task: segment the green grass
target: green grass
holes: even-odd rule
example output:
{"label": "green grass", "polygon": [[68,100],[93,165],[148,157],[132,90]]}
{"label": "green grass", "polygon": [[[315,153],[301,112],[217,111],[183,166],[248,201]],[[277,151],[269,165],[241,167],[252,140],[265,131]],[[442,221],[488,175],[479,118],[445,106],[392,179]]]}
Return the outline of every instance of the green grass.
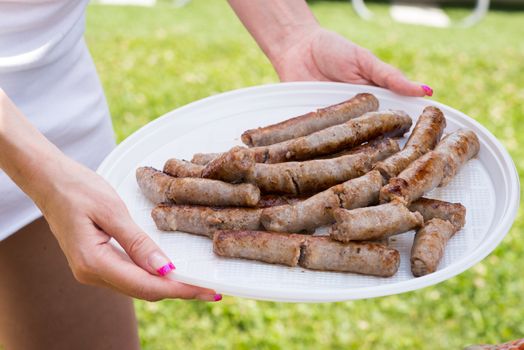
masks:
{"label": "green grass", "polygon": [[[396,296],[351,302],[315,305],[270,303],[227,297],[218,304],[169,300],[157,303],[136,302],[142,343],[145,349],[411,349],[459,349],[471,343],[496,343],[524,336],[524,272],[523,218],[521,210],[516,223],[501,245],[481,263],[459,276],[432,287]],[[164,3],[154,8],[130,8],[93,6],[89,7],[87,38],[108,97],[117,137],[120,141],[147,122],[175,108],[209,95],[237,88],[278,81],[270,65],[224,1],[199,0],[181,8],[174,8]],[[318,2],[311,5],[321,24],[374,51],[381,58],[401,68],[410,77],[434,87],[436,100],[452,106],[476,118],[503,142],[515,160],[521,179],[524,174],[524,82],[522,25],[524,13],[492,11],[480,25],[469,29],[438,29],[396,24],[386,19],[374,22],[359,20],[347,2]],[[384,11],[379,4],[376,9]]]}

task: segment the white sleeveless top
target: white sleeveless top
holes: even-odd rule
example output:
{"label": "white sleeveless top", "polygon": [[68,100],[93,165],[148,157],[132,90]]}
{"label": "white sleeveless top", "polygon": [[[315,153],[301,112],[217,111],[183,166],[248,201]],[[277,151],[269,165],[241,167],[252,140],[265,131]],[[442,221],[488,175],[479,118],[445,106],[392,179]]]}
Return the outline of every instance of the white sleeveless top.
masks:
{"label": "white sleeveless top", "polygon": [[[88,1],[80,0],[0,0],[0,86],[15,104],[44,135],[67,155],[93,169],[97,166],[114,146],[113,132],[106,102],[95,68],[83,38],[85,23],[85,8]],[[0,170],[0,241],[40,216],[40,212],[28,197]]]}

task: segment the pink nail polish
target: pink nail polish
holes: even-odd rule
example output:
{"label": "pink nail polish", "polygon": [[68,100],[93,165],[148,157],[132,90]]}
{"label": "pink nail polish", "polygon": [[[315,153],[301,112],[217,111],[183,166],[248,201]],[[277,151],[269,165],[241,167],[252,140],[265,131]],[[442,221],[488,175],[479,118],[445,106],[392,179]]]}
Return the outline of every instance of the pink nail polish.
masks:
{"label": "pink nail polish", "polygon": [[433,94],[433,89],[426,85],[421,85],[421,87],[424,91],[427,96],[432,96]]}
{"label": "pink nail polish", "polygon": [[148,258],[148,262],[149,266],[161,276],[165,276],[172,271],[175,270],[174,264],[163,254],[157,251],[152,253]]}
{"label": "pink nail polish", "polygon": [[221,294],[199,294],[201,295],[196,295],[195,298],[196,299],[204,301],[213,302],[217,302],[223,299]]}
{"label": "pink nail polish", "polygon": [[176,269],[176,268],[172,262],[170,262],[157,269],[157,273],[161,276],[165,276],[166,275],[170,272]]}

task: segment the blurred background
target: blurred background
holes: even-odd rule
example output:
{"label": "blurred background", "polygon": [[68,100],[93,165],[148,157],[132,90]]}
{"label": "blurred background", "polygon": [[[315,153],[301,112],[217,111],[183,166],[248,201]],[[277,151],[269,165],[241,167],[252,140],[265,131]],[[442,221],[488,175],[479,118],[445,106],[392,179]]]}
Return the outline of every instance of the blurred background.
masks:
{"label": "blurred background", "polygon": [[[317,305],[262,302],[229,297],[216,304],[170,300],[154,303],[136,301],[142,346],[147,349],[461,349],[469,344],[496,343],[524,337],[524,225],[521,209],[515,224],[500,246],[481,263],[459,276],[429,288],[400,295],[360,301]],[[148,122],[173,109],[213,94],[248,86],[278,82],[277,77],[270,64],[224,1],[214,0],[156,1],[155,6],[143,7],[92,4],[88,11],[87,39],[107,95],[118,140],[122,140]],[[450,20],[449,27],[419,26],[394,22],[389,15],[391,8],[388,2],[365,2],[374,17],[368,21],[361,18],[348,1],[309,1],[310,6],[322,25],[371,50],[382,59],[402,69],[410,78],[430,85],[435,91],[433,99],[465,112],[486,126],[506,147],[516,163],[521,179],[524,174],[524,13],[521,0],[491,3],[489,12],[476,24],[465,29],[459,22],[470,14],[475,2],[458,3],[446,1],[441,9]]]}

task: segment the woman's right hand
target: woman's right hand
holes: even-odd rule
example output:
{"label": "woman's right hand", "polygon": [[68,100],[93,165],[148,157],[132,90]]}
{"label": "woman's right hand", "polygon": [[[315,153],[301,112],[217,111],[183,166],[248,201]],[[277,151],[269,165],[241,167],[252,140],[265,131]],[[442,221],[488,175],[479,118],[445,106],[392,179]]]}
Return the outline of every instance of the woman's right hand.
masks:
{"label": "woman's right hand", "polygon": [[[212,290],[189,285],[172,280],[174,266],[160,249],[133,221],[124,204],[112,187],[100,176],[91,170],[65,156],[36,130],[0,89],[0,166],[35,202],[41,210],[65,254],[74,275],[81,283],[111,288],[127,295],[145,300],[154,301],[167,298],[199,299],[209,301],[217,301],[222,298]],[[112,237],[124,248],[124,252],[109,243]]]}
{"label": "woman's right hand", "polygon": [[[96,173],[64,157],[53,170],[53,179],[42,197],[37,196],[36,200],[67,258],[74,275],[82,283],[112,288],[130,296],[151,301],[167,298],[198,299],[217,302],[222,297],[211,290],[193,286],[161,277],[160,275],[172,275],[174,266],[156,244],[133,222],[125,205],[110,185]],[[116,248],[109,242],[112,237],[121,245],[127,254]]]}

